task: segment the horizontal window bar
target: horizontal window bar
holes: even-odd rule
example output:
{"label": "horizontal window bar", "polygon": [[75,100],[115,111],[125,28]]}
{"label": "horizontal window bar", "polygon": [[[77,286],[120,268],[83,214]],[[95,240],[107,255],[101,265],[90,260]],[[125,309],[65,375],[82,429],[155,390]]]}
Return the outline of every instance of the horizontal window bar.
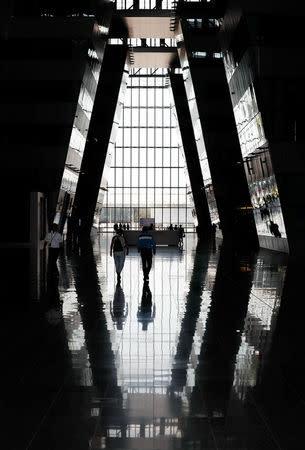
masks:
{"label": "horizontal window bar", "polygon": [[123,108],[126,109],[172,109],[172,107],[168,106],[143,106],[137,105],[125,106],[124,104]]}
{"label": "horizontal window bar", "polygon": [[176,129],[176,127],[174,126],[128,126],[122,125],[124,126],[119,126],[119,129],[153,129]]}
{"label": "horizontal window bar", "polygon": [[168,88],[167,84],[166,86],[140,86],[136,85],[138,86],[127,86],[127,89],[166,89]]}

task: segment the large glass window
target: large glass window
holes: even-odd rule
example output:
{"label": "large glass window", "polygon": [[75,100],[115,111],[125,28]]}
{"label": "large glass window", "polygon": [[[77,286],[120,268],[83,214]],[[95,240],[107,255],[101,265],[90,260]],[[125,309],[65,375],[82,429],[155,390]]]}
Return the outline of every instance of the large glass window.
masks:
{"label": "large glass window", "polygon": [[194,230],[194,222],[191,212],[192,208],[187,193],[187,182],[184,169],[183,149],[178,146],[178,140],[175,117],[171,110],[170,95],[166,69],[134,69],[130,74],[122,115],[112,161],[112,165],[108,181],[108,189],[101,219],[105,227],[112,229],[115,222],[128,223],[132,229],[138,229],[140,218],[154,218],[156,229],[166,229],[170,224],[180,224],[187,230]]}

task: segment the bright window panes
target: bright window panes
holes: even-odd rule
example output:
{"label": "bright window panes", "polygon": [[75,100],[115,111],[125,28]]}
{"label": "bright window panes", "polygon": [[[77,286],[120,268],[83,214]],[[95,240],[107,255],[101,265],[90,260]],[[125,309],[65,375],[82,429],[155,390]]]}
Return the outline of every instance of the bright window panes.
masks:
{"label": "bright window panes", "polygon": [[155,172],[154,168],[148,168],[147,171],[147,181],[148,187],[154,186],[155,184],[154,178],[155,174]]}
{"label": "bright window panes", "polygon": [[146,148],[142,147],[140,150],[140,167],[141,167],[145,168],[147,164],[146,161]]}
{"label": "bright window panes", "polygon": [[122,166],[123,164],[122,155],[123,157],[123,151],[121,147],[120,149],[116,149],[116,165],[118,166]]}
{"label": "bright window panes", "polygon": [[[148,188],[147,191],[147,196],[148,204],[150,205],[154,205],[154,197],[155,189],[153,188]],[[147,169],[150,170],[152,169]]]}
{"label": "bright window panes", "polygon": [[123,192],[123,196],[124,204],[125,205],[130,203],[130,200],[131,190],[127,188],[124,188]]}
{"label": "bright window panes", "polygon": [[154,158],[155,150],[151,148],[149,148],[147,152],[147,161],[148,167],[152,167],[153,168],[148,170],[153,170],[154,173],[153,165],[154,167]]}
{"label": "bright window panes", "polygon": [[166,128],[164,130],[163,136],[163,140],[164,146],[170,146],[171,134],[170,129]]}
{"label": "bright window panes", "polygon": [[131,183],[131,169],[129,168],[124,168],[124,173],[123,186],[126,187],[130,187]]}
{"label": "bright window panes", "polygon": [[163,152],[163,167],[170,167],[172,149],[170,148],[165,148]]}
{"label": "bright window panes", "polygon": [[184,171],[184,159],[179,156],[178,141],[175,119],[172,114],[169,91],[171,87],[166,84],[166,69],[139,69],[131,71],[130,75],[114,152],[108,179],[108,190],[105,196],[104,210],[102,214],[104,227],[112,230],[115,222],[128,223],[132,229],[138,229],[140,218],[148,217],[154,218],[157,229],[167,228],[170,224],[182,224],[186,230],[194,230],[193,218],[191,212],[192,206],[187,195],[187,181]]}
{"label": "bright window panes", "polygon": [[176,190],[173,190],[171,197],[171,204],[177,206],[178,206],[179,202],[179,198],[178,194]]}
{"label": "bright window panes", "polygon": [[172,167],[177,167],[178,165],[178,148],[173,148],[171,152],[171,163]]}
{"label": "bright window panes", "polygon": [[163,200],[163,198],[162,193],[163,193],[162,189],[158,188],[156,188],[155,191],[155,205],[159,207],[160,206],[162,206]]}
{"label": "bright window panes", "polygon": [[178,173],[178,169],[176,168],[172,168],[171,171],[171,185],[173,186],[177,186],[177,187],[179,186]]}
{"label": "bright window panes", "polygon": [[148,121],[147,125],[150,126],[154,126],[155,124],[155,109],[148,109],[147,112]]}
{"label": "bright window panes", "polygon": [[137,168],[132,168],[132,186],[134,187],[138,187],[139,185],[139,169]]}
{"label": "bright window panes", "polygon": [[161,128],[156,128],[155,133],[155,142],[157,147],[162,147],[163,145],[163,133]]}
{"label": "bright window panes", "polygon": [[131,126],[131,110],[127,108],[124,111],[124,117],[123,119],[125,126]]}
{"label": "bright window panes", "polygon": [[163,177],[162,168],[156,168],[155,173],[156,171],[156,186],[158,187],[162,187],[163,183],[162,180]]}
{"label": "bright window panes", "polygon": [[155,129],[153,128],[148,128],[147,130],[147,134],[148,144],[149,146],[153,146],[155,141]]}
{"label": "bright window panes", "polygon": [[126,128],[123,130],[124,129],[119,129],[119,133],[117,134],[122,134],[122,136],[124,139],[124,145],[130,146],[128,145],[130,145],[131,135],[130,131],[131,131],[130,129]]}
{"label": "bright window panes", "polygon": [[140,171],[140,187],[146,187],[147,185],[147,177],[146,168],[141,168]]}
{"label": "bright window panes", "polygon": [[[139,164],[139,149],[137,148],[133,148],[131,149],[132,153],[132,167],[137,167]],[[135,173],[133,170],[132,178],[133,176],[134,178]]]}
{"label": "bright window panes", "polygon": [[[136,129],[132,129],[132,141],[131,145],[138,146],[139,146],[139,130],[137,127]],[[129,131],[126,129],[124,129],[124,132]]]}
{"label": "bright window panes", "polygon": [[162,108],[156,108],[156,126],[162,127],[163,123],[163,113],[162,115],[163,111]]}
{"label": "bright window panes", "polygon": [[[145,128],[141,128],[139,129],[140,139],[140,143],[139,145],[144,147],[146,144],[147,133],[147,129]],[[146,151],[145,154],[146,156]]]}
{"label": "bright window panes", "polygon": [[147,125],[147,110],[144,110],[142,114],[140,114],[140,126],[143,127],[147,127],[148,123]]}
{"label": "bright window panes", "polygon": [[166,168],[164,168],[163,171],[163,186],[165,187],[169,187],[171,186],[170,169]]}
{"label": "bright window panes", "polygon": [[124,158],[124,166],[127,167],[131,166],[131,149],[129,147],[125,147],[124,150],[124,156],[123,154]]}
{"label": "bright window panes", "polygon": [[122,170],[121,168],[117,168],[115,178],[115,182],[117,187],[122,187]]}
{"label": "bright window panes", "polygon": [[170,126],[171,124],[171,110],[168,108],[163,108],[163,120],[164,126]]}

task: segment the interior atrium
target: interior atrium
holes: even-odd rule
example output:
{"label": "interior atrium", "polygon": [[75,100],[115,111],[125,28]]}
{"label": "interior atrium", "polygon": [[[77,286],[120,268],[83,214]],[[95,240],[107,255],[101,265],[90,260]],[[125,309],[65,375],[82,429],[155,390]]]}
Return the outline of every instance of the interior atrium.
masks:
{"label": "interior atrium", "polygon": [[3,339],[2,447],[7,450],[221,450],[304,450],[305,393],[303,371],[305,337],[303,287],[305,205],[304,184],[304,124],[305,78],[303,26],[304,13],[298,0],[286,2],[243,0],[7,0],[0,4],[1,164],[2,219],[0,232],[2,305],[1,332]]}

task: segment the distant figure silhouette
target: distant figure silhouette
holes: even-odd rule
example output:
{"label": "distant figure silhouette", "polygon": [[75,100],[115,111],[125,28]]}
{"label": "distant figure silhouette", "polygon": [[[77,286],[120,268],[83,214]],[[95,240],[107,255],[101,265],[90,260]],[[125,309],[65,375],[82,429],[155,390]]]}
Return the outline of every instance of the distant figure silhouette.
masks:
{"label": "distant figure silhouette", "polygon": [[281,233],[280,233],[278,225],[272,221],[270,221],[270,226],[269,224],[270,232],[276,237],[282,238],[281,237]]}
{"label": "distant figure silhouette", "polygon": [[262,221],[265,217],[269,217],[270,215],[269,211],[267,207],[263,207],[260,209],[261,217]]}
{"label": "distant figure silhouette", "polygon": [[153,322],[153,321],[155,317],[155,305],[152,305],[152,294],[150,290],[148,282],[144,282],[143,287],[142,293],[141,304],[139,307],[137,315],[138,319],[139,322],[142,323],[142,330],[146,331],[149,323]]}

